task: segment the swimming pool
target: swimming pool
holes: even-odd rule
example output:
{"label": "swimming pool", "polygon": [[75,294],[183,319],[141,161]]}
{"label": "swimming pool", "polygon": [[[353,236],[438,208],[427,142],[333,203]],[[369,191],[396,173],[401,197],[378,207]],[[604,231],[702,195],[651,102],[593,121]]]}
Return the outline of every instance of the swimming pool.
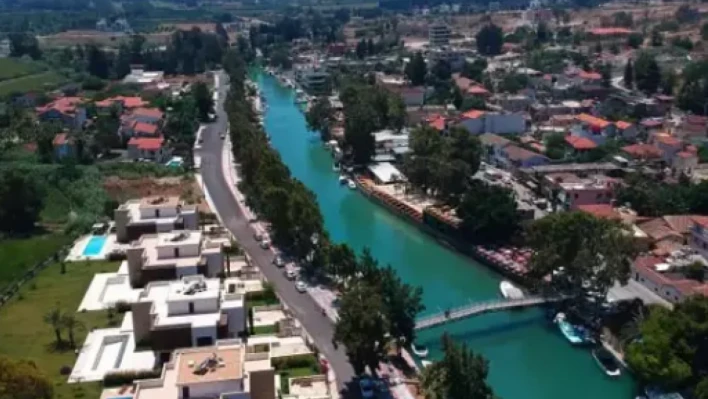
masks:
{"label": "swimming pool", "polygon": [[92,236],[88,241],[83,251],[82,256],[96,256],[100,255],[104,245],[107,238],[106,236]]}

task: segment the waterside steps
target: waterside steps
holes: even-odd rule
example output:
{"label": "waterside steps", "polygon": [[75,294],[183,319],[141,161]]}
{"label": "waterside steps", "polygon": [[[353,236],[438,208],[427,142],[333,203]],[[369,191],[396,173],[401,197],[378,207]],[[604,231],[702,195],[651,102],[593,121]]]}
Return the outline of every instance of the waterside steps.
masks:
{"label": "waterside steps", "polygon": [[538,306],[546,303],[558,301],[560,298],[536,297],[527,297],[519,299],[497,299],[481,302],[472,303],[456,308],[423,317],[416,320],[415,329],[421,330],[430,328],[447,323],[467,318],[484,313],[526,307]]}

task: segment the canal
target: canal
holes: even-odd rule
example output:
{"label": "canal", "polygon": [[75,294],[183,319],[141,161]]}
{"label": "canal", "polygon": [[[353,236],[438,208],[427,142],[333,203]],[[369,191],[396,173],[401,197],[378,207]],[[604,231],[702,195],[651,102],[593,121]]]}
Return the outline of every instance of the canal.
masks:
{"label": "canal", "polygon": [[[357,250],[368,247],[381,264],[391,264],[405,282],[423,287],[426,312],[432,312],[474,301],[499,297],[498,285],[502,278],[484,266],[441,245],[414,226],[402,220],[355,191],[338,184],[338,175],[332,169],[332,160],[315,133],[307,131],[304,117],[293,101],[295,94],[268,75],[260,74],[254,76],[267,101],[268,107],[265,118],[265,127],[274,147],[295,176],[316,194],[327,228],[333,240],[347,243]],[[421,333],[417,341],[429,347],[433,359],[440,355],[439,337],[446,330],[456,341],[465,343],[476,352],[483,354],[490,362],[489,380],[497,395],[506,399],[624,399],[631,398],[634,384],[628,375],[614,381],[602,373],[587,350],[573,347],[546,320],[540,310],[523,310],[483,315]]]}

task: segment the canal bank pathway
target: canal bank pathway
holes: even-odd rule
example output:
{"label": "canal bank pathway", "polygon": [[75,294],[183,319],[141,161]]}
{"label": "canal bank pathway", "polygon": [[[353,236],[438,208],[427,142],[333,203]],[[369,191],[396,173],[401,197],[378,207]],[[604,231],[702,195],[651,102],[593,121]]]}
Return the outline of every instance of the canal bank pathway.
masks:
{"label": "canal bank pathway", "polygon": [[[334,241],[346,242],[358,251],[367,246],[382,265],[391,264],[405,282],[424,288],[423,300],[429,314],[468,303],[498,298],[500,277],[486,267],[443,246],[417,228],[371,202],[361,194],[338,184],[338,176],[332,169],[332,160],[315,133],[307,131],[304,117],[295,104],[292,90],[280,86],[275,79],[264,74],[252,75],[266,99],[265,129],[271,138],[271,142],[293,174],[315,193],[328,230]],[[625,399],[633,397],[634,383],[627,375],[612,381],[599,370],[587,349],[572,347],[548,321],[542,311],[536,309],[487,314],[421,332],[417,343],[430,347],[430,358],[435,359],[441,357],[440,336],[447,331],[454,340],[465,343],[477,353],[483,354],[490,362],[489,382],[499,396],[508,399],[565,399],[570,396],[576,399]]]}

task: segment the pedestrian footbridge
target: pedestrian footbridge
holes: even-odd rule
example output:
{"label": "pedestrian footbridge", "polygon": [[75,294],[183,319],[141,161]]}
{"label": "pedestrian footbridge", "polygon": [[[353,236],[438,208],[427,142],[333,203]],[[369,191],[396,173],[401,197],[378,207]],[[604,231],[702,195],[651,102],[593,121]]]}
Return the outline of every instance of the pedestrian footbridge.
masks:
{"label": "pedestrian footbridge", "polygon": [[536,306],[551,302],[557,301],[557,298],[537,297],[528,297],[517,299],[496,299],[487,301],[471,303],[466,305],[430,315],[424,316],[416,320],[415,330],[422,330],[485,313],[512,309],[519,308]]}

